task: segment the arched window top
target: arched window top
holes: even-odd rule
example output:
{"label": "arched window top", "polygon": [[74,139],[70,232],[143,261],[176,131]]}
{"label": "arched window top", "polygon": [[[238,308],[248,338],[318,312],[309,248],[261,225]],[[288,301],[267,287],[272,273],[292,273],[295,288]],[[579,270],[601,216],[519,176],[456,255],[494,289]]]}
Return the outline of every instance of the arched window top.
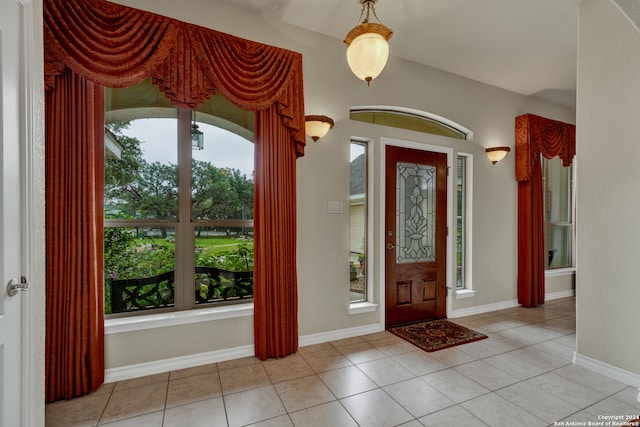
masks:
{"label": "arched window top", "polygon": [[432,113],[408,108],[393,106],[354,106],[350,108],[350,119],[360,121],[427,133],[465,140],[473,140],[473,132],[465,127],[449,119]]}

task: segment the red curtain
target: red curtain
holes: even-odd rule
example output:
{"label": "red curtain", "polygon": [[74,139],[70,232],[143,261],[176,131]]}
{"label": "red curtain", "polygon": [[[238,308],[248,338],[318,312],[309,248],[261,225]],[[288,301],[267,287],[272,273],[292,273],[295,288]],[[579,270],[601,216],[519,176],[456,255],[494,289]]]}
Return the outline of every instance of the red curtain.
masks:
{"label": "red curtain", "polygon": [[544,214],[544,196],[540,155],[550,159],[556,156],[561,158],[565,167],[571,165],[576,150],[575,125],[565,123],[529,114],[516,117],[516,178],[518,182],[518,303],[526,307],[531,307],[544,304],[545,296]]}
{"label": "red curtain", "polygon": [[100,139],[104,137],[102,88],[68,70],[58,80],[55,89],[46,93],[46,164],[46,263],[47,285],[46,312],[47,327],[46,342],[46,383],[47,400],[67,399],[90,392],[104,382],[104,371],[102,262],[103,258],[103,192],[102,179],[103,151],[95,148],[103,146]]}
{"label": "red curtain", "polygon": [[[280,120],[274,120],[273,110],[278,107],[273,106],[268,110],[256,114],[256,136],[269,143],[256,145],[255,150],[254,242],[255,252],[254,279],[264,283],[277,283],[281,286],[254,287],[254,323],[256,356],[263,360],[269,357],[282,357],[295,352],[298,346],[297,319],[296,267],[295,256],[295,241],[282,240],[282,236],[295,235],[296,223],[295,213],[296,199],[296,191],[295,180],[296,176],[295,149],[287,140],[287,130]],[[285,209],[268,208],[275,203]],[[292,304],[282,304],[282,301],[291,301]],[[273,170],[278,170],[279,174],[272,174]]]}
{"label": "red curtain", "polygon": [[[48,92],[46,133],[48,154],[47,199],[48,241],[61,234],[76,236],[76,240],[48,247],[49,254],[55,254],[56,271],[48,271],[47,311],[50,342],[47,347],[48,401],[84,394],[100,385],[104,364],[102,306],[80,304],[78,299],[67,302],[71,322],[58,309],[71,294],[80,294],[102,303],[102,256],[99,251],[92,255],[100,274],[91,277],[74,275],[74,269],[88,268],[76,254],[89,246],[102,251],[102,206],[85,221],[68,213],[71,201],[58,197],[61,191],[86,195],[81,184],[100,181],[102,163],[93,164],[90,156],[83,157],[74,170],[68,170],[65,147],[72,146],[80,151],[94,149],[104,131],[104,118],[83,106],[80,100],[67,94],[91,86],[97,95],[99,87],[127,87],[149,77],[176,107],[192,109],[218,91],[239,107],[256,113],[256,167],[255,231],[256,258],[260,255],[254,282],[256,322],[255,334],[256,354],[262,358],[283,356],[297,350],[297,325],[295,201],[295,159],[305,153],[302,57],[298,53],[250,41],[143,11],[99,0],[44,0],[45,85]],[[63,338],[75,327],[100,342],[85,358],[81,345]],[[96,128],[92,134],[78,132],[79,123],[89,123]],[[98,202],[82,199],[77,205],[84,215],[84,205]],[[73,364],[84,364],[86,369],[76,371]],[[96,234],[84,232],[83,226],[92,227]],[[68,76],[76,73],[79,77],[68,81]],[[61,358],[69,358],[69,364],[63,364]]]}

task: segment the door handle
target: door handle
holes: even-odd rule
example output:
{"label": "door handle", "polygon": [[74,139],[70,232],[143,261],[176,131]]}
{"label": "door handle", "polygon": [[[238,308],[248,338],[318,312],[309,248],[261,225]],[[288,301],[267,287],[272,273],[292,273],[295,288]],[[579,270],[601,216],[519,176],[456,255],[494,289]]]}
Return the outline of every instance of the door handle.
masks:
{"label": "door handle", "polygon": [[395,247],[396,246],[392,243],[387,243],[387,249],[390,250],[394,249]]}
{"label": "door handle", "polygon": [[14,296],[20,291],[27,291],[29,288],[29,284],[23,275],[20,280],[14,278],[10,280],[7,286],[7,292],[9,296]]}

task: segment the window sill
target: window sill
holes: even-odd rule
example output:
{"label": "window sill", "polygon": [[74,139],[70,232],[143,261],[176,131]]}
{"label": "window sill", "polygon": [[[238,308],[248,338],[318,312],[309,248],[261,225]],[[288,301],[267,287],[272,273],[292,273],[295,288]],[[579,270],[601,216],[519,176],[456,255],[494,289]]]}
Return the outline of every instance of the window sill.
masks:
{"label": "window sill", "polygon": [[224,306],[154,314],[111,319],[105,319],[105,335],[159,328],[170,326],[199,323],[216,320],[242,317],[253,316],[254,312],[254,303],[248,303],[246,304],[237,304]]}
{"label": "window sill", "polygon": [[545,277],[551,277],[562,276],[571,275],[575,274],[577,268],[573,267],[568,267],[566,268],[560,268],[545,270]]}
{"label": "window sill", "polygon": [[367,302],[361,302],[355,303],[349,305],[348,311],[348,315],[365,313],[369,312],[373,312],[377,310],[378,304],[375,304]]}
{"label": "window sill", "polygon": [[460,290],[456,290],[456,299],[458,299],[469,298],[474,297],[477,292],[477,290],[467,289],[458,289]]}

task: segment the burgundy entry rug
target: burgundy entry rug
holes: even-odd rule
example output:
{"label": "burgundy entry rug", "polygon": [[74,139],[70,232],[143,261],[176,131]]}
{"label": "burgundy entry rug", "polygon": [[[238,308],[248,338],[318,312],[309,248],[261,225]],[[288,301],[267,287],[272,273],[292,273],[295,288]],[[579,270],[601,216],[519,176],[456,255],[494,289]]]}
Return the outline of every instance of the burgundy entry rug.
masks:
{"label": "burgundy entry rug", "polygon": [[441,319],[411,324],[389,328],[388,331],[404,339],[414,345],[428,352],[431,352],[487,338],[489,338],[485,335],[446,320]]}

